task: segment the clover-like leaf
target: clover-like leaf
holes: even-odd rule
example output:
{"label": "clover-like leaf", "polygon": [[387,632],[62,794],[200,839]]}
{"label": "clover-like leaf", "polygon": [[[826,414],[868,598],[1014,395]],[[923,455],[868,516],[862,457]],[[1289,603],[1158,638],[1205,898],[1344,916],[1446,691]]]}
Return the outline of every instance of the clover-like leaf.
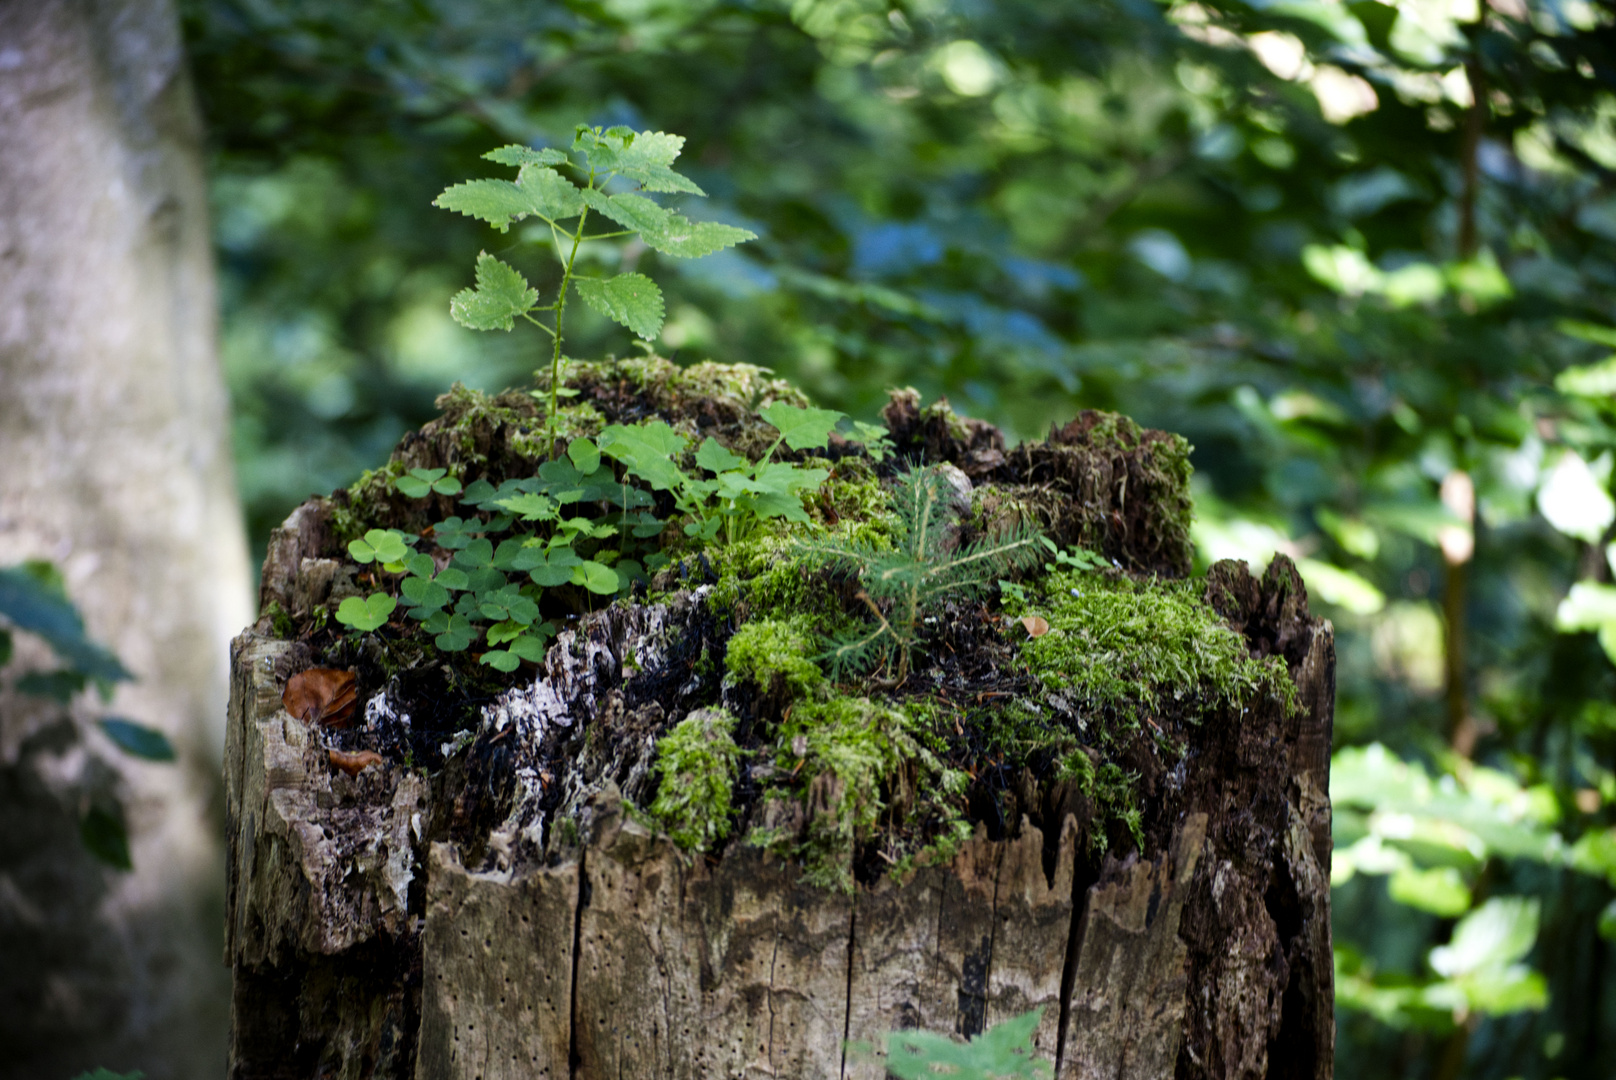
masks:
{"label": "clover-like leaf", "polygon": [[627,273],[606,280],[575,278],[574,284],[579,294],[591,308],[621,324],[642,339],[654,339],[664,322],[664,302],[660,290],[650,278],[638,273]]}
{"label": "clover-like leaf", "polygon": [[501,672],[508,673],[515,670],[520,664],[520,658],[513,653],[505,650],[490,650],[481,655],[479,662]]}
{"label": "clover-like leaf", "polygon": [[599,562],[585,560],[573,570],[572,582],[598,594],[609,595],[617,592],[621,581],[615,571]]}
{"label": "clover-like leaf", "polygon": [[117,717],[105,717],[97,722],[108,738],[121,749],[134,756],[153,761],[174,761],[176,756],[172,745],[165,734],[153,728]]}
{"label": "clover-like leaf", "polygon": [[362,600],[354,595],[344,599],[336,612],[336,620],[361,632],[372,631],[384,625],[398,604],[394,597],[383,593],[376,593]]}
{"label": "clover-like leaf", "polygon": [[379,562],[386,564],[399,564],[410,554],[402,535],[394,530],[368,530],[363,539],[351,541],[348,547],[349,554],[357,563],[364,564]]}
{"label": "clover-like leaf", "polygon": [[441,650],[447,652],[465,651],[477,634],[469,619],[459,614],[447,617],[444,628],[434,639],[436,646]]}
{"label": "clover-like leaf", "polygon": [[476,288],[462,290],[451,299],[450,310],[456,322],[467,328],[486,331],[496,329],[513,330],[515,317],[524,314],[537,303],[538,290],[530,288],[524,276],[500,260],[482,251],[476,263]]}
{"label": "clover-like leaf", "polygon": [[434,611],[442,609],[449,603],[449,593],[441,584],[421,577],[411,577],[403,582],[401,588],[402,598],[401,603],[416,608],[411,614],[417,619],[424,620]]}
{"label": "clover-like leaf", "polygon": [[695,460],[697,464],[715,473],[720,473],[745,468],[751,464],[748,460],[735,454],[720,444],[711,437],[707,437],[696,452]]}
{"label": "clover-like leaf", "polygon": [[493,559],[493,543],[485,538],[479,538],[471,541],[453,556],[453,564],[468,571],[472,571],[491,566]]}
{"label": "clover-like leaf", "polygon": [[794,450],[825,447],[828,443],[829,434],[845,414],[835,411],[811,407],[801,408],[781,402],[775,402],[760,412],[764,419],[781,432],[782,439]]}
{"label": "clover-like leaf", "polygon": [[517,144],[511,144],[485,153],[481,156],[487,160],[514,167],[532,164],[544,166],[566,164],[569,159],[565,152],[555,148],[533,149]]}
{"label": "clover-like leaf", "polygon": [[394,485],[402,494],[412,498],[422,498],[433,492],[448,496],[460,494],[463,487],[458,479],[446,476],[447,469],[410,469],[407,475],[397,478]]}
{"label": "clover-like leaf", "polygon": [[491,646],[501,645],[520,636],[526,629],[524,624],[511,620],[497,622],[486,629],[485,634],[486,639]]}
{"label": "clover-like leaf", "polygon": [[433,530],[434,539],[438,546],[448,550],[457,550],[466,547],[474,538],[471,534],[481,529],[480,523],[475,521],[467,522],[455,516],[446,519],[435,526]]}
{"label": "clover-like leaf", "polygon": [[570,547],[561,546],[550,549],[547,553],[543,562],[535,564],[528,572],[530,580],[541,587],[554,587],[566,584],[572,580],[573,572],[583,561]]}
{"label": "clover-like leaf", "polygon": [[532,663],[543,663],[547,641],[555,633],[552,623],[546,622],[529,629],[528,632],[513,640],[509,647],[509,651]]}

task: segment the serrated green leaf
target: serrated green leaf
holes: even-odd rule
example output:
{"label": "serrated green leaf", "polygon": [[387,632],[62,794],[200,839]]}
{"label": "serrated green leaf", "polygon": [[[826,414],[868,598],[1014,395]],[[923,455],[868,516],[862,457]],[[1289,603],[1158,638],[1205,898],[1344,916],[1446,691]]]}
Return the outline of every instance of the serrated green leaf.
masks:
{"label": "serrated green leaf", "polygon": [[451,186],[434,201],[435,206],[488,222],[503,232],[514,222],[532,215],[554,220],[572,217],[581,212],[583,204],[576,186],[553,169],[534,163],[522,165],[517,181],[478,179]]}
{"label": "serrated green leaf", "polygon": [[641,232],[642,237],[649,246],[663,253],[684,258],[697,258],[757,238],[757,234],[747,229],[714,222],[694,222],[680,215],[670,213],[668,222],[659,230]]}
{"label": "serrated green leaf", "polygon": [[632,194],[607,195],[601,191],[590,189],[582,192],[581,197],[588,206],[628,229],[636,230],[647,236],[652,232],[660,232],[666,229],[670,218],[677,215],[644,196]]}
{"label": "serrated green leaf", "polygon": [[648,277],[630,272],[605,281],[578,278],[573,280],[579,294],[591,308],[626,327],[643,340],[654,339],[663,324],[664,306],[660,289]]}
{"label": "serrated green leaf", "polygon": [[552,520],[556,515],[557,503],[543,495],[531,493],[523,493],[516,496],[499,500],[494,504],[519,516],[522,520],[531,522]]}
{"label": "serrated green leaf", "polygon": [[844,415],[840,412],[811,407],[801,408],[781,402],[776,402],[761,411],[760,415],[780,432],[787,445],[796,450],[826,447],[829,434]]}
{"label": "serrated green leaf", "polygon": [[488,152],[482,155],[483,159],[514,167],[526,165],[555,165],[567,163],[569,159],[565,152],[554,148],[534,149],[518,144],[511,144]]}
{"label": "serrated green leaf", "polygon": [[597,438],[597,444],[603,453],[621,462],[632,472],[649,483],[657,490],[671,490],[684,480],[684,476],[674,461],[686,450],[689,441],[661,420],[637,425],[612,425],[603,430]]}
{"label": "serrated green leaf", "polygon": [[150,727],[117,717],[105,717],[98,721],[99,725],[110,740],[126,752],[134,756],[153,761],[174,761],[176,755],[172,745],[164,733]]}
{"label": "serrated green leaf", "polygon": [[515,317],[529,311],[538,301],[537,289],[529,288],[526,280],[517,270],[484,252],[479,254],[476,266],[476,288],[462,290],[451,299],[451,316],[461,325],[475,330],[513,329]]}
{"label": "serrated green leaf", "polygon": [[642,196],[631,194],[608,195],[594,190],[582,192],[585,203],[624,227],[638,231],[646,244],[663,253],[684,258],[700,257],[757,237],[747,229],[710,222],[695,222],[669,210]]}
{"label": "serrated green leaf", "polygon": [[695,460],[698,465],[715,473],[720,473],[745,467],[751,464],[746,459],[735,454],[724,447],[710,436],[703,441],[696,454]]}

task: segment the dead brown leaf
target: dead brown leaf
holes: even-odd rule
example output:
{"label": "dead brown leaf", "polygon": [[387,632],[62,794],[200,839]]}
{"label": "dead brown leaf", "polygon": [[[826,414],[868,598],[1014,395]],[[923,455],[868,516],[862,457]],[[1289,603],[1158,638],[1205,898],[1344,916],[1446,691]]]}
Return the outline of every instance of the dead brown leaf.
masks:
{"label": "dead brown leaf", "polygon": [[307,723],[317,723],[332,727],[346,727],[351,724],[355,710],[356,698],[355,672],[332,669],[316,668],[297,673],[289,679],[282,697],[283,706],[290,714]]}
{"label": "dead brown leaf", "polygon": [[1048,633],[1050,628],[1046,619],[1040,616],[1024,616],[1019,620],[1032,638],[1040,637]]}
{"label": "dead brown leaf", "polygon": [[328,756],[331,764],[351,776],[357,776],[364,768],[384,765],[384,759],[374,751],[346,752],[334,749],[328,749]]}

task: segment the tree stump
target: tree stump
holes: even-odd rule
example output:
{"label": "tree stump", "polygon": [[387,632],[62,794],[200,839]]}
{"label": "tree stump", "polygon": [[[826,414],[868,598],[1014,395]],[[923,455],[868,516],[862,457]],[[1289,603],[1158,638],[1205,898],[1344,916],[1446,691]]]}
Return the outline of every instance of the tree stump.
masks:
{"label": "tree stump", "polygon": [[[748,843],[743,827],[716,853],[687,854],[647,820],[658,737],[697,703],[732,691],[701,687],[689,640],[718,641],[732,630],[711,613],[711,586],[665,589],[657,602],[622,602],[572,621],[537,669],[514,674],[504,692],[473,701],[440,667],[383,674],[358,644],[341,655],[359,671],[364,723],[340,732],[292,717],[281,705],[287,678],[331,655],[315,634],[279,639],[352,589],[339,540],[354,499],[342,493],[302,505],[273,537],[262,583],[266,617],[235,642],[226,767],[230,849],[228,960],[234,973],[231,1077],[535,1078],[882,1077],[881,1061],[845,1047],[913,1027],[966,1036],[1039,1008],[1035,1049],[1061,1077],[1330,1077],[1333,1045],[1328,768],[1335,671],[1331,625],[1308,614],[1305,586],[1283,555],[1257,580],[1241,564],[1217,563],[1204,581],[1205,600],[1256,656],[1280,658],[1298,694],[1293,708],[1274,696],[1149,720],[1167,731],[1127,762],[1142,794],[1136,845],[1104,836],[1094,798],[1028,768],[985,796],[972,787],[970,835],[949,856],[893,874],[860,871],[852,891],[811,886],[796,863]],[[1010,452],[996,430],[898,394],[885,417],[901,456],[955,465],[983,493],[1043,491],[1039,522],[1062,543],[1084,543],[1132,572],[1178,578],[1188,572],[1186,473],[1149,468],[1174,438],[1095,413]],[[508,416],[472,429],[452,406],[446,419],[406,439],[395,457],[408,465],[459,465],[471,474],[523,467],[524,430]],[[697,393],[664,367],[640,414],[717,416],[704,430],[723,431],[747,411],[745,393]],[[331,765],[330,749],[380,748],[385,763],[351,775]],[[578,385],[606,411],[622,381],[585,378]],[[737,793],[744,825],[774,811]]]}

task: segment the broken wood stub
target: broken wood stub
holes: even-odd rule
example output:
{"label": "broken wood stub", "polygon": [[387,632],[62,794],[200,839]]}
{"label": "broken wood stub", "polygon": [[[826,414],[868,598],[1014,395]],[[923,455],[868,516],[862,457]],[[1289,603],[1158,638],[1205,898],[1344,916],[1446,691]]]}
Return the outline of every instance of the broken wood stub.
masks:
{"label": "broken wood stub", "polygon": [[[982,821],[949,862],[863,882],[849,895],[803,885],[798,867],[739,841],[706,858],[683,854],[627,804],[645,805],[656,731],[695,706],[679,682],[654,701],[637,694],[629,671],[653,667],[678,630],[712,621],[702,589],[590,614],[565,631],[533,681],[486,705],[469,751],[449,737],[435,770],[395,755],[351,775],[332,765],[330,749],[357,750],[382,727],[408,725],[389,686],[362,686],[353,729],[334,731],[287,714],[280,699],[289,677],[321,661],[305,643],[274,640],[267,621],[235,642],[226,767],[230,854],[227,958],[235,977],[230,1076],[487,1080],[525,1078],[883,1077],[877,1049],[885,1032],[917,1028],[965,1036],[1039,1008],[1035,1047],[1060,1079],[1330,1077],[1333,1046],[1328,771],[1334,671],[1332,628],[1308,613],[1305,588],[1282,556],[1259,580],[1232,562],[1212,567],[1205,595],[1256,655],[1281,657],[1298,689],[1299,711],[1270,700],[1214,711],[1172,732],[1185,748],[1180,765],[1144,777],[1143,853],[1095,855],[1090,806],[1076,794],[1007,793],[1003,822]],[[291,613],[331,600],[343,586],[331,554],[330,504],[314,500],[278,530],[266,566],[263,594]],[[954,455],[982,474],[1008,466],[988,435],[974,428]],[[565,758],[524,758],[523,744],[543,738],[566,748]],[[565,776],[543,772],[561,759],[574,764]],[[1029,461],[1064,461],[1056,452],[1033,451]]]}

